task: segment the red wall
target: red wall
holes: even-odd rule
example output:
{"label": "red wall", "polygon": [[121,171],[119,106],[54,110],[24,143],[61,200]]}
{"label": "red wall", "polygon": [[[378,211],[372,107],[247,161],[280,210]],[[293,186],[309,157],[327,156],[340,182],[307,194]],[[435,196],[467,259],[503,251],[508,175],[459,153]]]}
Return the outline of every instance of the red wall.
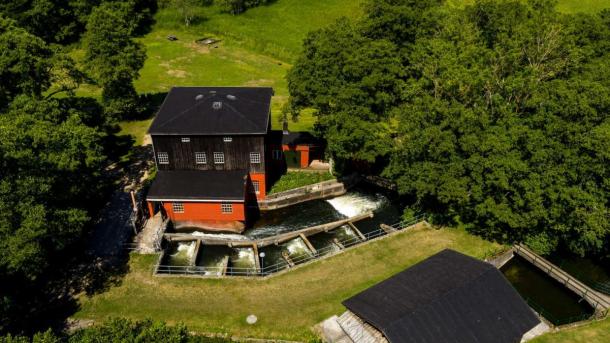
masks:
{"label": "red wall", "polygon": [[244,203],[233,203],[233,213],[221,213],[221,202],[184,202],[184,213],[173,213],[171,202],[164,202],[163,206],[169,218],[173,221],[245,221],[245,210]]}
{"label": "red wall", "polygon": [[308,167],[310,162],[309,157],[309,146],[303,145],[291,146],[287,145],[283,145],[282,148],[283,151],[287,151],[291,150],[295,151],[299,151],[301,152],[300,157],[300,167],[302,168],[306,168]]}
{"label": "red wall", "polygon": [[266,196],[266,175],[263,173],[250,173],[250,179],[253,181],[259,181],[259,194],[255,197],[259,200],[264,199]]}

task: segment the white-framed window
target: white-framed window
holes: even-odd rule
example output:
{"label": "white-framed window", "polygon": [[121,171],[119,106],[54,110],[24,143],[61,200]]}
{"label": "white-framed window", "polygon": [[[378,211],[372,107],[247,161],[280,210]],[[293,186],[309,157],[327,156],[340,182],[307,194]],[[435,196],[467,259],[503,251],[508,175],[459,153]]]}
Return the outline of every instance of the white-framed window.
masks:
{"label": "white-framed window", "polygon": [[254,192],[255,194],[259,194],[260,192],[260,182],[256,180],[254,180],[252,181]]}
{"label": "white-framed window", "polygon": [[183,203],[179,202],[176,202],[172,203],[172,209],[173,213],[184,213],[184,207]]}
{"label": "white-framed window", "polygon": [[228,214],[233,212],[233,208],[231,203],[221,203],[221,213]]}
{"label": "white-framed window", "polygon": [[261,163],[261,157],[259,152],[250,152],[250,163]]}
{"label": "white-framed window", "polygon": [[195,152],[195,160],[196,164],[206,164],[207,162],[207,157],[205,152]]}
{"label": "white-framed window", "polygon": [[214,152],[213,155],[214,159],[214,163],[217,164],[223,164],[225,163],[224,154],[223,152]]}
{"label": "white-framed window", "polygon": [[228,136],[224,136],[226,137],[223,137],[223,142],[228,143],[228,142],[232,142],[232,137]]}
{"label": "white-framed window", "polygon": [[161,164],[169,164],[169,156],[167,152],[158,152],[157,157],[158,163]]}
{"label": "white-framed window", "polygon": [[188,137],[182,137],[181,140],[182,143],[188,143],[190,142],[190,138]]}
{"label": "white-framed window", "polygon": [[282,155],[282,151],[280,150],[272,150],[272,158],[275,160],[281,160]]}

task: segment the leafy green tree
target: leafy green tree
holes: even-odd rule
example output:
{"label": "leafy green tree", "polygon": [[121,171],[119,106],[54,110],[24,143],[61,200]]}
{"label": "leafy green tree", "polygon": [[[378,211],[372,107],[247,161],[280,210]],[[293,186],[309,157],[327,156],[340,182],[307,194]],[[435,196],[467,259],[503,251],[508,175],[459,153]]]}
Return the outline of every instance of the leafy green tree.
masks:
{"label": "leafy green tree", "polygon": [[106,159],[102,145],[103,133],[83,123],[89,115],[86,109],[75,108],[63,99],[39,100],[21,95],[13,101],[7,112],[0,117],[0,277],[4,281],[0,286],[0,292],[3,296],[0,307],[0,331],[17,323],[16,319],[22,320],[24,314],[30,313],[29,307],[36,298],[37,280],[47,269],[52,259],[81,237],[90,220],[91,213],[99,204],[99,198],[104,183],[100,174]]}
{"label": "leafy green tree", "polygon": [[50,43],[68,43],[76,41],[84,29],[87,17],[93,7],[99,4],[100,0],[73,0],[69,1],[61,0],[4,0],[0,6],[0,14],[11,18],[17,21],[19,26],[25,29],[34,35]]}
{"label": "leafy green tree", "polygon": [[92,12],[87,25],[87,31],[84,38],[84,43],[86,51],[85,64],[93,77],[102,88],[102,95],[103,101],[110,113],[117,115],[128,115],[138,111],[138,97],[132,82],[139,76],[139,71],[143,66],[146,57],[144,47],[132,39],[132,35],[137,26],[130,14],[132,10],[130,3],[122,3],[112,2],[102,4]]}
{"label": "leafy green tree", "polygon": [[38,96],[50,86],[52,64],[50,59],[53,55],[52,51],[43,40],[16,26],[16,23],[12,20],[0,17],[0,48],[3,52],[0,56],[0,109],[6,107],[11,100],[16,96],[20,94],[27,94],[33,96]]}
{"label": "leafy green tree", "polygon": [[[609,211],[610,175],[608,167],[610,95],[610,12],[594,15],[566,15],[558,13],[551,1],[480,0],[469,6],[448,12],[438,1],[382,0],[368,3],[366,17],[354,23],[342,22],[314,33],[305,41],[303,53],[288,76],[293,112],[310,106],[318,112],[320,133],[328,140],[329,152],[339,162],[346,159],[363,159],[385,169],[383,174],[397,182],[400,192],[412,200],[409,211],[421,210],[436,214],[440,221],[465,223],[471,231],[486,237],[506,241],[523,241],[545,254],[562,245],[579,254],[608,252],[610,237]],[[371,55],[385,57],[377,61]]]}
{"label": "leafy green tree", "polygon": [[402,67],[393,44],[384,40],[374,40],[364,36],[358,32],[353,24],[346,20],[341,20],[330,27],[311,33],[304,42],[304,52],[288,75],[288,83],[291,94],[290,110],[294,112],[307,107],[315,107],[318,120],[318,130],[327,138],[329,150],[335,157],[373,162],[376,158],[387,154],[391,145],[390,136],[392,128],[388,120],[388,111],[397,99],[401,84]]}

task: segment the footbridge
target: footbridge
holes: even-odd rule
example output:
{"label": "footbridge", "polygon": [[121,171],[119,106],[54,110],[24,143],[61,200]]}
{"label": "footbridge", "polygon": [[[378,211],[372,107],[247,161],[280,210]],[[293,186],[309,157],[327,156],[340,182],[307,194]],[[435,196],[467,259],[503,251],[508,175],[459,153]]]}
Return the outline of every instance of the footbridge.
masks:
{"label": "footbridge", "polygon": [[512,249],[514,253],[527,260],[554,279],[563,284],[569,289],[580,296],[595,308],[595,312],[597,316],[604,316],[607,314],[610,307],[610,296],[601,293],[596,291],[549,261],[521,244],[516,244]]}

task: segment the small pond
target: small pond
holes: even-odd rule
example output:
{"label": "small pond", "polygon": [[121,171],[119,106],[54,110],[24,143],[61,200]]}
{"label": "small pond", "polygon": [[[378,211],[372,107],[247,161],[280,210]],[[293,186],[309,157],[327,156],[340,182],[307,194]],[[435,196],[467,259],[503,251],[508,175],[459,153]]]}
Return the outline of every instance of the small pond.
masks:
{"label": "small pond", "polygon": [[530,263],[519,256],[515,256],[500,269],[502,273],[529,304],[533,308],[548,320],[555,325],[561,325],[576,321],[582,320],[592,315],[594,310],[588,303],[577,295]]}

